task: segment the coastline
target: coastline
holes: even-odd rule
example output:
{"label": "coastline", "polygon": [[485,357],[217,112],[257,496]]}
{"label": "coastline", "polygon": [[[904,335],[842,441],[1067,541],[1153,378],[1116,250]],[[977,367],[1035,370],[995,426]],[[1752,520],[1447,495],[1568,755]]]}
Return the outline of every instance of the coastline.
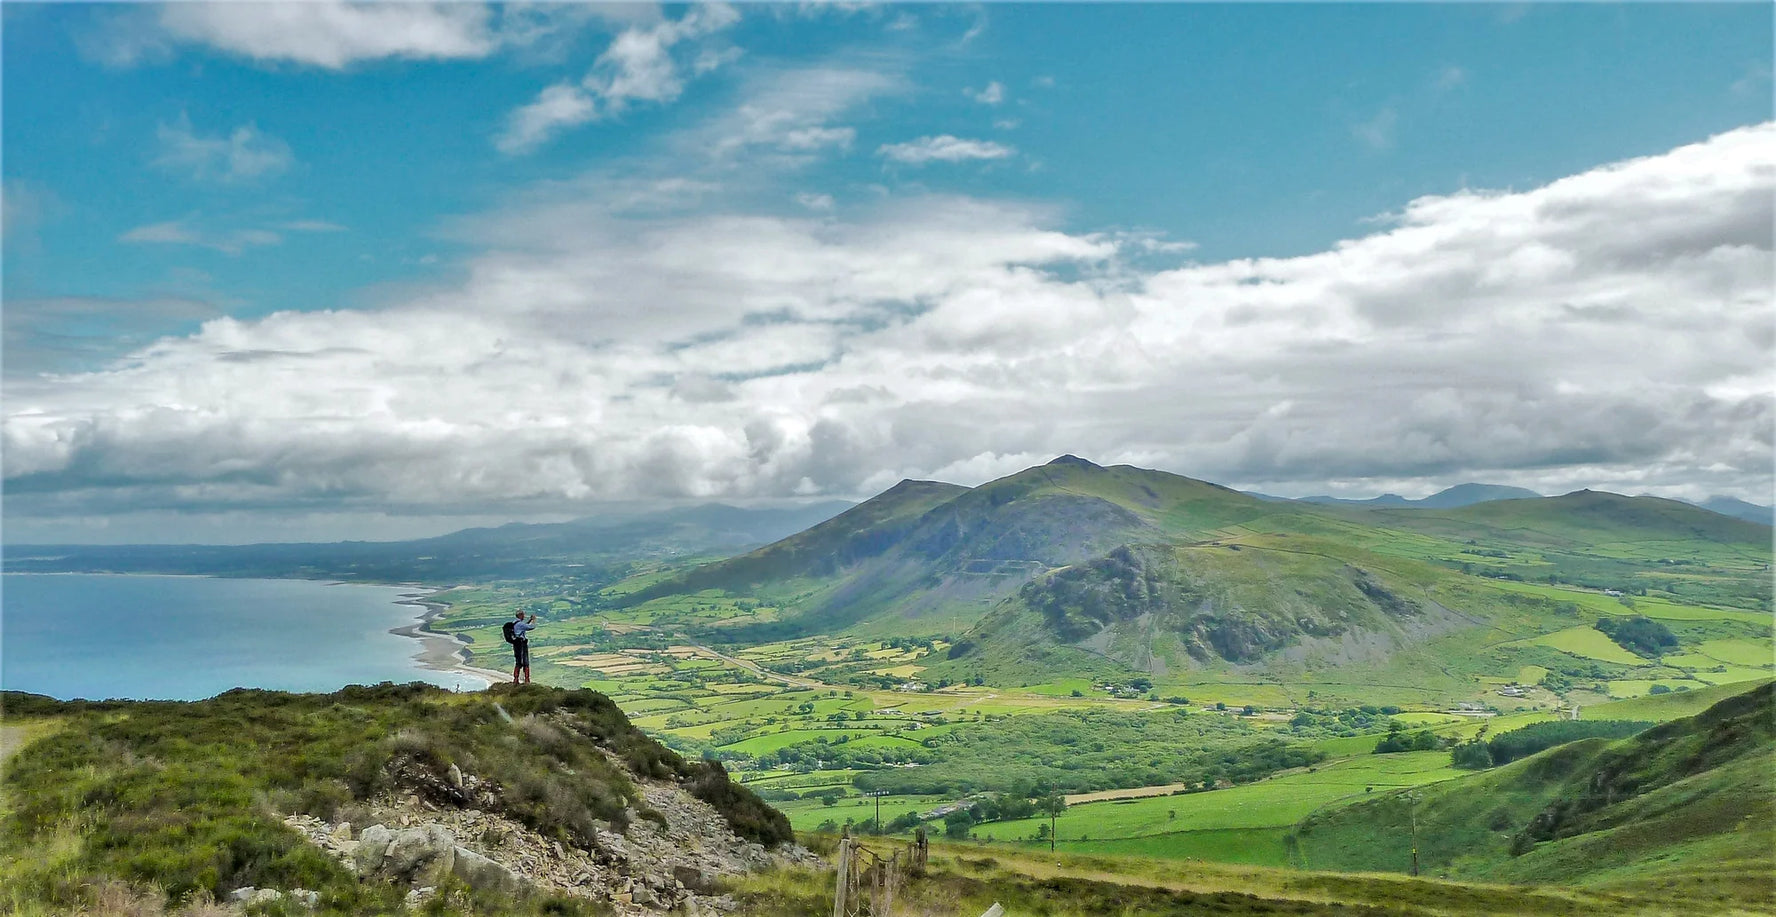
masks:
{"label": "coastline", "polygon": [[491,684],[509,680],[510,674],[474,666],[468,662],[468,643],[456,636],[439,633],[431,629],[431,622],[444,613],[449,605],[428,599],[425,594],[415,594],[396,603],[400,605],[417,606],[423,609],[416,623],[390,629],[389,633],[418,640],[422,645],[421,650],[414,657],[422,667],[430,670],[460,674]]}

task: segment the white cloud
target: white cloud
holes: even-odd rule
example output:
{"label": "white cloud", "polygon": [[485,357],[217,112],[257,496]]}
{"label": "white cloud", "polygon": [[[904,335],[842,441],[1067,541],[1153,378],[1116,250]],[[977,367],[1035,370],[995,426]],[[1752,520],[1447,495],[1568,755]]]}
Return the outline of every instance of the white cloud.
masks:
{"label": "white cloud", "polygon": [[455,228],[453,241],[480,246],[453,283],[371,309],[278,314],[258,320],[212,319],[197,334],[155,341],[102,371],[8,383],[3,445],[16,490],[90,508],[324,505],[334,510],[463,507],[666,497],[856,496],[905,476],[984,478],[1063,451],[1163,468],[1232,484],[1274,486],[1491,480],[1555,492],[1582,486],[1767,496],[1772,464],[1772,207],[1776,126],[1762,125],[1519,192],[1466,192],[1415,199],[1374,232],[1308,255],[1143,268],[1150,247],[1177,246],[1147,234],[1069,234],[1043,208],[933,196],[847,207],[842,215],[759,215],[724,197],[691,212],[625,209],[627,189],[562,187]]}
{"label": "white cloud", "polygon": [[592,96],[573,84],[562,83],[545,88],[535,101],[514,111],[509,117],[506,130],[496,139],[495,144],[502,153],[515,154],[527,152],[541,145],[559,130],[588,122],[595,117],[595,104]]}
{"label": "white cloud", "polygon": [[833,120],[870,99],[902,90],[902,81],[895,73],[831,65],[764,71],[749,78],[743,92],[743,100],[733,111],[680,138],[682,153],[709,155],[724,159],[760,150],[789,154],[798,161],[827,147],[847,148],[855,139],[855,128],[832,124]]}
{"label": "white cloud", "polygon": [[964,94],[978,103],[989,105],[997,105],[1004,101],[1005,95],[1005,87],[999,81],[992,81],[982,90],[965,89]]}
{"label": "white cloud", "polygon": [[283,240],[278,233],[266,229],[248,228],[215,233],[194,228],[185,220],[176,220],[138,226],[117,237],[120,242],[139,244],[167,244],[205,247],[231,255],[238,255],[251,247],[275,245]]}
{"label": "white cloud", "polygon": [[796,194],[795,199],[798,204],[810,210],[819,211],[832,211],[835,206],[835,199],[830,195],[804,192]]}
{"label": "white cloud", "polygon": [[469,59],[485,57],[499,48],[488,7],[474,3],[350,3],[337,0],[310,0],[306,2],[264,3],[169,3],[158,10],[159,23],[168,35],[181,42],[202,44],[262,61],[285,61],[337,70],[362,61],[390,58],[425,59]]}
{"label": "white cloud", "polygon": [[[739,13],[726,4],[714,3],[692,7],[682,18],[632,26],[619,33],[578,84],[560,83],[544,89],[536,100],[509,115],[507,127],[495,140],[496,148],[510,155],[531,151],[563,129],[619,114],[638,102],[664,103],[676,100],[683,91],[685,65],[673,56],[674,46],[721,32],[738,21]],[[703,48],[688,65],[691,72],[701,76],[739,57],[737,49]]]}
{"label": "white cloud", "polygon": [[923,165],[933,161],[954,162],[969,160],[989,160],[1006,158],[1015,154],[1015,149],[997,142],[959,138],[951,135],[924,137],[901,143],[881,145],[877,154],[897,162],[912,165]]}
{"label": "white cloud", "polygon": [[213,180],[225,183],[238,183],[281,174],[293,164],[294,158],[289,146],[279,138],[263,133],[252,123],[239,126],[225,136],[201,136],[195,133],[188,116],[183,115],[172,125],[162,124],[157,127],[157,138],[160,148],[153,165],[166,170],[183,173],[200,180]]}
{"label": "white cloud", "polygon": [[100,18],[95,28],[75,36],[82,53],[114,66],[128,66],[169,57],[180,48],[202,47],[268,64],[290,64],[337,70],[380,60],[474,60],[515,48],[548,55],[559,53],[562,38],[596,19],[621,25],[658,19],[657,8],[647,4],[572,4],[512,3],[495,8],[479,2],[349,2],[345,0],[284,0],[264,3],[214,2],[164,3],[152,7],[127,5]]}

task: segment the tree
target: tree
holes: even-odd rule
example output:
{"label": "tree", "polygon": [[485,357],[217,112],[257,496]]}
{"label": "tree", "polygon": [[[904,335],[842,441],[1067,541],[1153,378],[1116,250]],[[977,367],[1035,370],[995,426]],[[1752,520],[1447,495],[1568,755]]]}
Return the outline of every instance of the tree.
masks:
{"label": "tree", "polygon": [[1488,744],[1477,736],[1476,738],[1456,746],[1451,750],[1451,762],[1453,767],[1472,770],[1484,769],[1493,766],[1493,761]]}

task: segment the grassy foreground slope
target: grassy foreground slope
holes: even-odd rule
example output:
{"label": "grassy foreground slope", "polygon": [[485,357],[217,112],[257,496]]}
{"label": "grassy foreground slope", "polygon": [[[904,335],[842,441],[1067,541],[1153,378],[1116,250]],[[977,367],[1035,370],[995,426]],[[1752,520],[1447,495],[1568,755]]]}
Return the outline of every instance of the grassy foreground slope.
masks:
{"label": "grassy foreground slope", "polygon": [[[894,913],[900,917],[973,917],[998,902],[1008,917],[1325,917],[1665,917],[1676,912],[1699,917],[1746,917],[1757,912],[1707,899],[1548,887],[1501,886],[1371,874],[1345,874],[1133,857],[1021,851],[934,842],[929,870],[898,893]],[[833,912],[831,872],[788,869],[740,880],[736,892],[742,917],[825,917]],[[863,843],[886,857],[898,846],[868,839]]]}
{"label": "grassy foreground slope", "polygon": [[[36,736],[7,760],[0,814],[0,911],[13,914],[72,913],[93,906],[95,890],[122,887],[159,905],[223,898],[241,887],[315,890],[323,913],[401,913],[404,888],[359,878],[286,825],[285,815],[364,823],[378,801],[413,796],[444,807],[474,806],[522,825],[555,843],[595,851],[598,831],[624,831],[633,819],[661,821],[637,781],[666,781],[715,807],[737,836],[770,846],[791,839],[788,821],[711,763],[687,761],[634,729],[614,704],[597,692],[503,686],[481,694],[455,694],[423,684],[383,685],[314,696],[239,689],[202,702],[64,702],[9,692],[3,697],[9,722],[37,723]],[[596,910],[583,900],[521,891],[469,901],[472,913],[581,913]],[[475,775],[476,799],[466,796],[460,773]]]}
{"label": "grassy foreground slope", "polygon": [[1420,868],[1435,874],[1489,881],[1545,883],[1555,882],[1712,895],[1758,908],[1776,907],[1776,788],[1772,779],[1772,754],[1776,752],[1776,684],[1766,684],[1721,701],[1693,717],[1671,721],[1625,741],[1594,739],[1563,745],[1497,769],[1408,791],[1388,793],[1308,816],[1294,834],[1303,861],[1315,868],[1400,871],[1411,861],[1412,820],[1416,817]]}

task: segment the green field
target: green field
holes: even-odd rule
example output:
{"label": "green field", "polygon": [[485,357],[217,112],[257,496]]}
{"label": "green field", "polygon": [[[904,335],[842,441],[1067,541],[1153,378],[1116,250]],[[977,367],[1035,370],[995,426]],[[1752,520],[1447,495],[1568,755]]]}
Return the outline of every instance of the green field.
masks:
{"label": "green field", "polygon": [[[1232,788],[1172,796],[1098,802],[1073,806],[1055,820],[1057,843],[1073,852],[1130,853],[1167,857],[1190,857],[1266,865],[1287,865],[1290,860],[1282,839],[1288,827],[1322,806],[1368,793],[1450,779],[1462,773],[1449,767],[1449,755],[1441,751],[1353,757],[1304,771]],[[1035,835],[1047,818],[981,824],[973,830],[978,839],[1035,843]]]}

